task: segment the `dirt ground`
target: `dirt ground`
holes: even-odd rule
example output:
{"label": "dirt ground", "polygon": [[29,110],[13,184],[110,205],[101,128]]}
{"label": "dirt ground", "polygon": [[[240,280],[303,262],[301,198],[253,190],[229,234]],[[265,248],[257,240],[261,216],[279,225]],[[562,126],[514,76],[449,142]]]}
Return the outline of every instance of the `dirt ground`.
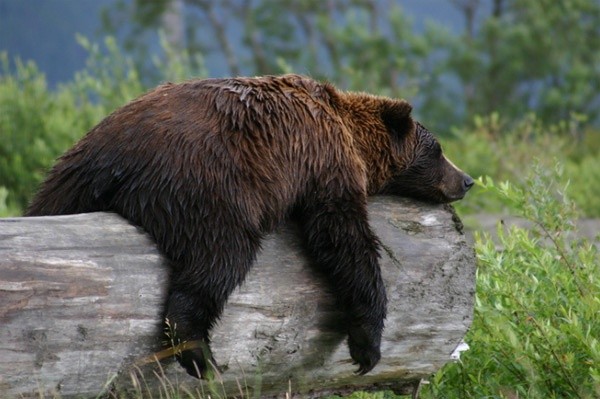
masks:
{"label": "dirt ground", "polygon": [[[527,227],[531,223],[512,216],[496,214],[476,214],[463,217],[463,222],[465,226],[465,232],[471,241],[472,240],[474,231],[483,231],[489,233],[496,242],[497,240],[497,225],[501,220],[506,230],[511,226]],[[590,242],[594,242],[598,246],[600,246],[600,219],[580,219],[577,223],[577,236],[587,238]]]}

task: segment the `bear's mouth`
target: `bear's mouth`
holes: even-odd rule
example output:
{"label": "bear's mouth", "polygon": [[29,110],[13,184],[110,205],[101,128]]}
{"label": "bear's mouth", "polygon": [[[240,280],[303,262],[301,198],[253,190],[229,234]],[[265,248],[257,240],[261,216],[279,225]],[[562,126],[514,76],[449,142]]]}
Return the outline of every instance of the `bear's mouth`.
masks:
{"label": "bear's mouth", "polygon": [[454,195],[445,196],[445,201],[440,201],[443,203],[449,203],[454,202],[460,200],[464,198],[466,194],[466,192],[463,193]]}
{"label": "bear's mouth", "polygon": [[382,194],[396,195],[402,197],[410,198],[429,203],[438,204],[442,204],[451,203],[463,199],[474,184],[473,179],[465,173],[459,184],[454,184],[450,191],[446,185],[440,185],[436,188],[427,190],[409,189],[405,187],[394,185],[388,185],[380,192]]}

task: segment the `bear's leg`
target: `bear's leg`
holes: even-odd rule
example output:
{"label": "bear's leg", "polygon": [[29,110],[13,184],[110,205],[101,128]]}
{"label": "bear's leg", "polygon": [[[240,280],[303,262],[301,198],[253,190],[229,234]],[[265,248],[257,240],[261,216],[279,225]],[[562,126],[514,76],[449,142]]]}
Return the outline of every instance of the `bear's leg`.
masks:
{"label": "bear's leg", "polygon": [[212,326],[211,315],[220,314],[216,300],[193,290],[197,287],[187,287],[183,284],[171,284],[170,290],[167,302],[167,311],[166,316],[172,340],[176,345],[180,345],[177,350],[177,357],[180,363],[190,375],[200,378],[208,378],[213,373],[213,369],[217,367],[210,348],[209,331]]}
{"label": "bear's leg", "polygon": [[[166,316],[176,338],[175,342],[183,343],[183,351],[177,356],[180,363],[190,375],[201,378],[211,378],[217,366],[212,356],[210,345],[210,331],[221,314],[228,297],[234,289],[242,283],[253,261],[260,242],[260,236],[232,223],[230,229],[226,229],[224,224],[216,228],[201,240],[196,240],[205,244],[191,245],[184,262],[175,262],[167,302]],[[207,243],[214,243],[210,249]]]}
{"label": "bear's leg", "polygon": [[359,365],[358,374],[364,374],[370,371],[380,359],[380,345],[386,310],[386,294],[378,262],[379,241],[372,231],[368,223],[365,199],[348,196],[348,198],[331,199],[313,202],[303,210],[301,217],[308,247],[315,262],[325,273],[333,287],[340,305],[344,307],[348,317],[347,331],[349,336],[348,343],[351,357]]}

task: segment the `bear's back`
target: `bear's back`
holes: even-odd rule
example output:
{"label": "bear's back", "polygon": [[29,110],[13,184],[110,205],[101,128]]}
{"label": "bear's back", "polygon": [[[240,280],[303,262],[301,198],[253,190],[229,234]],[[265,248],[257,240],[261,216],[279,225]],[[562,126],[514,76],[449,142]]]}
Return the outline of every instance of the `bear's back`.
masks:
{"label": "bear's back", "polygon": [[[149,229],[151,222],[143,220],[145,214],[162,215],[159,219],[168,220],[176,207],[188,206],[172,200],[202,203],[207,209],[226,208],[242,208],[241,212],[255,218],[252,223],[269,226],[277,222],[302,194],[311,191],[311,186],[323,172],[340,163],[339,158],[344,155],[339,146],[351,149],[351,139],[334,107],[336,93],[334,88],[297,75],[278,77],[193,80],[177,84],[164,84],[115,111],[95,127],[74,147],[63,156],[51,173],[47,185],[69,180],[71,191],[79,193],[75,200],[83,205],[71,208],[76,212],[112,210]],[[271,220],[258,220],[268,214]]]}

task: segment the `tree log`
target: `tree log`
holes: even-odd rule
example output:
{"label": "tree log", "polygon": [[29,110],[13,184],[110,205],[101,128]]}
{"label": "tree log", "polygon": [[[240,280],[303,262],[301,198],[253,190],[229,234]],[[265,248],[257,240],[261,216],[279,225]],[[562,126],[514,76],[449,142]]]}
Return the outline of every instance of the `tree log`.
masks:
{"label": "tree log", "polygon": [[[305,258],[294,224],[286,224],[265,240],[257,260],[243,285],[232,294],[220,322],[212,333],[214,357],[222,370],[216,381],[221,394],[240,395],[240,389],[262,396],[280,395],[288,392],[314,395],[360,389],[391,389],[402,393],[446,363],[471,324],[474,294],[475,262],[473,250],[465,240],[460,222],[451,208],[388,197],[372,198],[369,207],[370,223],[382,242],[381,265],[389,299],[388,314],[382,344],[382,359],[375,369],[365,376],[357,376],[347,349],[345,335],[337,328],[341,316],[324,281]],[[97,396],[98,392],[131,388],[140,383],[143,389],[185,389],[205,391],[215,386],[188,376],[171,356],[165,356],[162,317],[169,268],[148,235],[114,213],[93,213],[65,216],[0,219],[0,390],[4,397],[36,397],[58,393],[62,398]]]}

